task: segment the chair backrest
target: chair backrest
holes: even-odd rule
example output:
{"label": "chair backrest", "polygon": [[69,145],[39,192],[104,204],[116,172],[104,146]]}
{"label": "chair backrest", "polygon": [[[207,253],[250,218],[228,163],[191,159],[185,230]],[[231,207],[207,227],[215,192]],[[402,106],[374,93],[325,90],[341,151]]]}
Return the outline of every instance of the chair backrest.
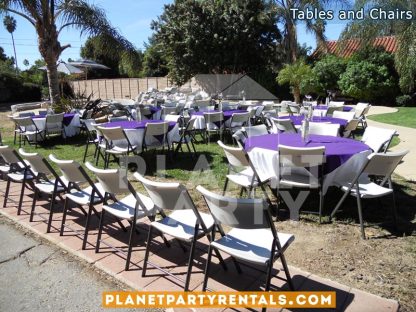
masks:
{"label": "chair backrest", "polygon": [[276,127],[278,131],[282,131],[286,133],[297,133],[297,131],[293,123],[290,119],[282,119],[270,118]]}
{"label": "chair backrest", "polygon": [[271,228],[271,221],[267,209],[267,203],[262,199],[252,199],[232,198],[223,196],[210,192],[200,185],[198,185],[197,190],[202,194],[209,209],[216,223],[236,228],[247,229],[254,229]]}
{"label": "chair backrest", "polygon": [[229,164],[233,167],[246,167],[250,165],[245,152],[243,148],[239,147],[234,147],[226,146],[223,142],[219,140],[217,142],[222,149],[223,149]]}
{"label": "chair backrest", "polygon": [[292,146],[279,145],[278,149],[279,153],[279,163],[286,167],[314,167],[319,166],[323,164],[325,160],[325,146],[307,148],[291,147]]}
{"label": "chair backrest", "polygon": [[194,118],[190,118],[186,124],[185,129],[187,131],[192,131],[194,129],[194,125],[196,121],[196,119]]}
{"label": "chair backrest", "polygon": [[329,106],[326,113],[326,116],[332,116],[335,111],[343,111],[343,107],[341,106]]}
{"label": "chair backrest", "polygon": [[100,132],[108,142],[110,142],[120,140],[125,140],[126,138],[123,129],[120,127],[103,127],[99,126],[96,128],[98,128]]}
{"label": "chair backrest", "polygon": [[178,122],[178,120],[179,120],[181,116],[180,115],[170,114],[171,115],[167,115],[163,116],[163,120],[166,121],[174,122]]}
{"label": "chair backrest", "polygon": [[344,119],[348,121],[351,121],[353,118],[354,120],[355,112],[350,112],[338,111],[334,111],[332,115],[332,117],[337,118]]}
{"label": "chair backrest", "polygon": [[289,112],[293,114],[299,114],[300,112],[300,107],[299,105],[295,103],[290,103],[292,104],[288,104]]}
{"label": "chair backrest", "polygon": [[128,192],[130,190],[126,172],[125,170],[117,169],[101,169],[94,167],[91,163],[87,162],[85,164],[87,168],[95,174],[99,182],[103,189],[106,193],[114,195]]}
{"label": "chair backrest", "polygon": [[234,132],[234,134],[232,136],[235,140],[236,141],[238,146],[242,149],[244,148],[244,145],[247,138],[243,129],[241,129]]}
{"label": "chair backrest", "polygon": [[47,110],[39,110],[38,113],[40,116],[46,116],[48,112]]}
{"label": "chair backrest", "polygon": [[242,128],[242,132],[243,130],[248,138],[255,136],[265,135],[269,133],[266,125],[262,124],[263,125],[259,125],[247,127]]}
{"label": "chair backrest", "polygon": [[363,103],[359,102],[361,103],[357,103],[355,107],[355,118],[360,118],[363,114],[364,112],[370,104],[368,103]]}
{"label": "chair backrest", "polygon": [[205,121],[207,123],[222,122],[224,118],[223,113],[224,112],[218,112],[206,113],[206,112],[202,115],[204,115]]}
{"label": "chair backrest", "polygon": [[23,148],[19,148],[19,154],[26,160],[32,170],[33,171],[42,174],[47,175],[51,175],[57,178],[58,176],[54,169],[53,169],[44,157],[37,153],[28,153],[23,150]]}
{"label": "chair backrest", "polygon": [[255,116],[257,117],[261,117],[262,115],[262,113],[265,107],[262,105],[260,106],[258,106],[255,111]]}
{"label": "chair backrest", "polygon": [[243,124],[247,124],[249,120],[250,116],[250,114],[249,112],[246,112],[242,113],[233,113],[232,116],[231,126],[234,123]]}
{"label": "chair backrest", "polygon": [[393,153],[374,153],[368,156],[368,162],[362,172],[372,175],[386,177],[390,177],[391,175],[407,153],[410,152],[407,150],[399,152]]}
{"label": "chair backrest", "polygon": [[56,165],[61,171],[63,175],[68,182],[77,183],[75,184],[82,183],[90,183],[90,179],[84,170],[79,163],[73,160],[61,160],[57,158],[52,154],[50,154],[49,157],[50,161]]}
{"label": "chair backrest", "polygon": [[47,115],[46,118],[46,124],[48,127],[49,123],[51,125],[59,124],[63,122],[64,114],[65,113],[59,113],[61,114],[57,114]]}
{"label": "chair backrest", "polygon": [[368,145],[373,151],[377,153],[381,150],[386,151],[394,135],[396,135],[396,130],[392,129],[378,128],[379,127],[368,126],[365,130],[362,138],[362,142]]}
{"label": "chair backrest", "polygon": [[109,122],[127,121],[129,120],[127,116],[113,116],[109,117]]}
{"label": "chair backrest", "polygon": [[23,113],[19,113],[18,116],[19,117],[28,117],[35,116],[35,113],[33,112],[21,112]]}
{"label": "chair backrest", "polygon": [[16,151],[16,150],[6,145],[2,146],[0,146],[0,155],[4,160],[7,164],[11,165],[12,164],[23,163],[23,161],[19,154]]}
{"label": "chair backrest", "polygon": [[359,124],[360,120],[358,119],[353,119],[349,121],[344,130],[345,131],[352,131],[356,130]]}
{"label": "chair backrest", "polygon": [[309,134],[323,135],[332,136],[338,136],[339,134],[340,125],[338,124],[334,124],[318,122],[310,122],[309,125]]}
{"label": "chair backrest", "polygon": [[33,121],[31,117],[21,117],[16,118],[13,118],[13,120],[17,125],[18,126],[22,128],[30,127],[34,125]]}
{"label": "chair backrest", "polygon": [[176,113],[176,106],[167,107],[165,106],[163,107],[162,108],[162,113],[161,113],[163,116],[168,115],[174,113]]}
{"label": "chair backrest", "polygon": [[164,135],[168,132],[169,122],[158,122],[156,123],[147,123],[146,126],[146,135],[156,136],[159,135]]}
{"label": "chair backrest", "polygon": [[156,207],[163,210],[173,210],[192,209],[195,213],[196,208],[185,186],[179,183],[171,183],[157,182],[149,180],[145,178],[137,172],[133,174],[137,180],[141,182],[146,191]]}

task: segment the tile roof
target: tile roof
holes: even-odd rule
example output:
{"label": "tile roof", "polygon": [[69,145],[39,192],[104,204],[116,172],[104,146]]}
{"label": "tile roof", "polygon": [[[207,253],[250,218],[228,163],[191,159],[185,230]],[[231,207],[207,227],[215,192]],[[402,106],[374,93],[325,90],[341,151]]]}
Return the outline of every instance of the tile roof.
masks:
{"label": "tile roof", "polygon": [[[339,41],[334,40],[326,42],[329,54],[334,54],[341,57],[349,57],[360,48],[361,44],[361,39],[351,39],[346,41],[342,46]],[[381,37],[374,38],[373,46],[380,46],[384,47],[387,52],[392,53],[396,52],[397,48],[398,48],[398,44],[397,40],[395,36],[385,36]],[[317,48],[311,56],[315,57],[325,53],[322,49],[323,48]]]}

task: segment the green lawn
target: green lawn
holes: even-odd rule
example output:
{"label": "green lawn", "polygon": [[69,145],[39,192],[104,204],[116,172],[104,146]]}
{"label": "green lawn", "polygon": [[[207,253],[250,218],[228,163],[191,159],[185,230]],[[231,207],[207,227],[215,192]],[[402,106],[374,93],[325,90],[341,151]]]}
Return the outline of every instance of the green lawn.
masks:
{"label": "green lawn", "polygon": [[401,107],[403,108],[399,108],[398,112],[394,113],[391,113],[376,115],[369,116],[369,119],[379,122],[407,127],[412,128],[416,128],[416,107]]}

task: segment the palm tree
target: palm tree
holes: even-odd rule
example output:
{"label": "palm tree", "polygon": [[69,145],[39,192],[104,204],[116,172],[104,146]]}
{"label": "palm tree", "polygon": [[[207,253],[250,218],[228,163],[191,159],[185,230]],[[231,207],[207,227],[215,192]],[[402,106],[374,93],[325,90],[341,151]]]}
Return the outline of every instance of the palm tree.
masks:
{"label": "palm tree", "polygon": [[[415,20],[416,0],[379,0],[376,4],[370,0],[357,0],[355,4],[356,9],[364,8],[366,12],[364,16],[368,17],[359,21],[354,21],[348,24],[342,35],[342,39],[345,41],[349,39],[361,39],[362,46],[371,45],[376,37],[380,36],[395,35],[398,42],[398,48],[395,54],[395,66],[400,76],[400,87],[404,93],[411,93],[415,90],[416,70],[416,22]],[[382,8],[386,11],[408,11],[412,12],[413,18],[409,19],[398,19],[394,20],[380,19],[370,19],[368,12],[374,8]]]}
{"label": "palm tree", "polygon": [[106,51],[110,53],[122,47],[129,51],[135,50],[133,45],[118,33],[116,29],[112,27],[107,19],[104,11],[100,8],[83,0],[0,0],[0,13],[5,12],[16,14],[22,17],[32,24],[37,33],[39,51],[46,63],[49,91],[52,103],[57,103],[60,101],[59,80],[57,69],[57,62],[62,52],[71,45],[62,45],[59,41],[59,36],[63,29],[70,27],[80,30],[81,34],[86,34],[95,36],[100,34],[113,39],[115,44],[110,44],[106,47]]}
{"label": "palm tree", "polygon": [[16,21],[12,16],[8,15],[6,15],[3,20],[3,23],[8,32],[11,34],[14,52],[15,62],[16,74],[17,76],[18,72],[17,58],[15,45],[13,33],[16,29]]}
{"label": "palm tree", "polygon": [[[295,63],[298,58],[297,24],[298,20],[295,19],[293,14],[294,10],[305,11],[305,8],[321,10],[325,10],[330,3],[333,7],[336,3],[347,5],[348,1],[346,0],[275,0],[274,3],[275,9],[279,18],[279,23],[283,25],[284,29],[284,43],[289,59],[288,59],[290,63]],[[319,20],[305,20],[306,27],[307,31],[312,32],[315,36],[317,45],[321,50],[325,51],[327,50],[326,43],[326,39],[324,33],[325,31],[326,21],[317,19]]]}

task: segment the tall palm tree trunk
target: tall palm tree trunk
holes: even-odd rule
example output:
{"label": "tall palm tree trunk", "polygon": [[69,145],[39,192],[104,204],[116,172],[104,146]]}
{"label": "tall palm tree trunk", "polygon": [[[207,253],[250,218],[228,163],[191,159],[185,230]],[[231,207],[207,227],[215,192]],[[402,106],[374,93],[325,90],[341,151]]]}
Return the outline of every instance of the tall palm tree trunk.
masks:
{"label": "tall palm tree trunk", "polygon": [[295,23],[291,20],[288,20],[287,25],[288,48],[290,55],[291,62],[294,63],[297,61],[298,54],[297,51],[297,32]]}
{"label": "tall palm tree trunk", "polygon": [[15,65],[16,75],[18,75],[18,68],[17,57],[15,45],[13,33],[11,32],[12,41],[13,45],[14,53],[15,61]]}
{"label": "tall palm tree trunk", "polygon": [[59,78],[57,68],[57,58],[53,55],[49,55],[46,57],[44,57],[46,63],[48,82],[49,92],[52,103],[59,103],[60,99],[59,82]]}

